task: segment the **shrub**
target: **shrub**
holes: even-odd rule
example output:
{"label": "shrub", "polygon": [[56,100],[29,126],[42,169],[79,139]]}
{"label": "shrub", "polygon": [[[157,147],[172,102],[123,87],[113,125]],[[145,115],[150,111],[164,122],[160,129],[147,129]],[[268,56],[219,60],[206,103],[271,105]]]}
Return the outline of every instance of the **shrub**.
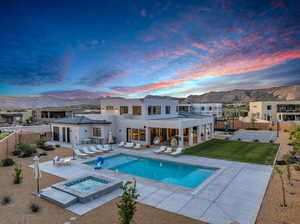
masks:
{"label": "shrub", "polygon": [[274,143],[274,140],[270,140],[269,143]]}
{"label": "shrub", "polygon": [[23,152],[23,156],[21,157],[30,157],[32,154],[37,152],[36,148],[33,145],[29,144],[19,144],[19,149]]}
{"label": "shrub", "polygon": [[259,140],[258,139],[254,139],[254,142],[259,142]]}
{"label": "shrub", "polygon": [[37,147],[38,147],[43,149],[45,146],[45,141],[41,139],[39,139],[36,143]]}
{"label": "shrub", "polygon": [[6,167],[14,165],[14,161],[10,158],[6,158],[8,159],[5,159],[1,161],[1,165],[4,167]]}
{"label": "shrub", "polygon": [[238,141],[241,141],[241,138],[238,138]]}
{"label": "shrub", "polygon": [[136,186],[136,182],[127,181],[127,182],[122,185],[121,188],[123,191],[123,193],[120,200],[117,204],[117,206],[119,210],[118,212],[119,216],[119,223],[122,224],[130,224],[134,216],[134,214],[136,210],[136,200],[139,196],[137,193]]}
{"label": "shrub", "polygon": [[11,153],[15,156],[18,156],[22,153],[21,150],[18,149],[14,151]]}
{"label": "shrub", "polygon": [[52,151],[56,149],[51,145],[45,145],[42,149],[46,151]]}
{"label": "shrub", "polygon": [[41,208],[38,204],[35,203],[31,203],[30,208],[30,210],[34,213],[38,213],[39,212]]}
{"label": "shrub", "polygon": [[21,165],[17,165],[16,163],[13,173],[14,179],[13,183],[16,184],[20,184],[22,181],[23,177]]}
{"label": "shrub", "polygon": [[59,148],[61,146],[58,144],[56,144],[55,147]]}
{"label": "shrub", "polygon": [[284,132],[289,132],[289,130],[285,129],[284,128]]}
{"label": "shrub", "polygon": [[9,196],[4,196],[1,201],[2,206],[3,205],[6,205],[10,203],[11,201],[11,197]]}
{"label": "shrub", "polygon": [[300,171],[300,165],[294,165],[294,169],[297,171]]}

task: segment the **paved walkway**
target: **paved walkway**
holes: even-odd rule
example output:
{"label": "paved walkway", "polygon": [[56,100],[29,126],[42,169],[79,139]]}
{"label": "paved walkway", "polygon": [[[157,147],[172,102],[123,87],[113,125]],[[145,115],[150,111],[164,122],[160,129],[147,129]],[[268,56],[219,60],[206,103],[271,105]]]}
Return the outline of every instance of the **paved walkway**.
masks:
{"label": "paved walkway", "polygon": [[[227,224],[234,221],[238,221],[243,224],[254,224],[272,171],[272,166],[259,165],[235,162],[183,155],[175,158],[165,155],[156,155],[150,150],[141,150],[139,151],[115,148],[114,152],[107,154],[107,156],[115,154],[122,153],[153,158],[179,162],[183,162],[189,164],[220,168],[216,173],[195,189],[186,188],[149,179],[139,177],[135,177],[137,181],[137,188],[140,195],[138,201],[145,204],[158,208],[214,224]],[[80,175],[96,173],[113,178],[124,180],[132,180],[133,176],[105,169],[97,170],[87,165],[83,164],[81,159],[73,161],[73,165],[69,167],[53,167],[52,161],[41,163],[41,170],[48,173],[67,179],[73,178]],[[100,198],[75,209],[68,208],[75,213],[81,215],[102,204],[104,199]],[[114,197],[120,194],[120,192],[116,192]]]}

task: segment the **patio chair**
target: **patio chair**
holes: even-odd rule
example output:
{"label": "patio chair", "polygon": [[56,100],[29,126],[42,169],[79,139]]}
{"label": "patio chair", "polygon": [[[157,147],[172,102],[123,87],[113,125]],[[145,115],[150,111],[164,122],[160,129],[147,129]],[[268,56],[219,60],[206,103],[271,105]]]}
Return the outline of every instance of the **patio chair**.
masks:
{"label": "patio chair", "polygon": [[154,151],[153,152],[157,154],[163,153],[167,148],[166,146],[161,146],[160,148]]}
{"label": "patio chair", "polygon": [[66,159],[62,159],[63,161],[62,160],[62,165],[71,165],[72,161],[72,158],[68,158]]}
{"label": "patio chair", "polygon": [[80,158],[87,158],[88,156],[88,154],[80,152],[78,149],[73,149],[74,152],[76,156],[78,156]]}
{"label": "patio chair", "polygon": [[124,147],[129,148],[133,148],[134,147],[134,143],[133,142],[131,143],[127,142],[124,146]]}
{"label": "patio chair", "polygon": [[103,145],[99,144],[95,145],[95,146],[97,149],[102,151],[103,147],[104,149]]}
{"label": "patio chair", "polygon": [[110,146],[106,144],[106,146],[105,144],[101,150],[104,152],[108,152],[112,151],[111,147]]}
{"label": "patio chair", "polygon": [[118,144],[119,147],[123,147],[125,145],[125,141],[124,143],[123,141]]}
{"label": "patio chair", "polygon": [[141,148],[141,144],[139,143],[138,143],[132,148],[136,149],[140,149]]}
{"label": "patio chair", "polygon": [[55,166],[59,166],[63,165],[63,160],[61,159],[57,156],[56,155],[53,159],[53,165]]}
{"label": "patio chair", "polygon": [[97,149],[95,145],[92,145],[88,147],[88,150],[92,152],[95,152],[96,154],[100,154],[104,151]]}
{"label": "patio chair", "polygon": [[87,147],[83,146],[85,147],[80,148],[79,150],[86,154],[88,154],[89,156],[93,156],[97,153],[89,151]]}
{"label": "patio chair", "polygon": [[174,152],[170,153],[170,155],[175,156],[179,155],[183,152],[183,148],[178,147]]}
{"label": "patio chair", "polygon": [[173,149],[171,147],[167,147],[167,149],[162,153],[167,154],[169,154],[173,152]]}

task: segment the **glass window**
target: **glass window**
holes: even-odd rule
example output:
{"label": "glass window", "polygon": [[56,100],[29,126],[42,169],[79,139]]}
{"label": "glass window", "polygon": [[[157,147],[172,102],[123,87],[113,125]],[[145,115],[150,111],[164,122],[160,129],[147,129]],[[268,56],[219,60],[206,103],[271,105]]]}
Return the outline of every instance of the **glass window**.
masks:
{"label": "glass window", "polygon": [[46,111],[42,111],[41,114],[41,118],[48,118],[48,112]]}
{"label": "glass window", "polygon": [[106,106],[106,110],[113,110],[115,108],[112,106]]}
{"label": "glass window", "polygon": [[205,107],[202,106],[201,109],[203,112],[205,109]]}
{"label": "glass window", "polygon": [[138,129],[132,129],[132,140],[139,140],[138,137],[139,139],[138,130]]}
{"label": "glass window", "polygon": [[170,114],[171,110],[171,108],[168,104],[166,107],[165,105],[165,112],[166,114]]}
{"label": "glass window", "polygon": [[53,127],[53,140],[55,141],[59,141],[60,140],[59,137],[59,127]]}
{"label": "glass window", "polygon": [[272,110],[272,106],[270,105],[268,105],[267,108],[267,110]]}
{"label": "glass window", "polygon": [[133,113],[133,115],[141,115],[142,114],[142,110],[141,106],[134,106],[132,107]]}
{"label": "glass window", "polygon": [[161,114],[161,106],[148,106],[148,115],[157,115]]}
{"label": "glass window", "polygon": [[139,129],[139,140],[141,141],[145,141],[146,140],[145,129]]}
{"label": "glass window", "polygon": [[120,106],[120,115],[124,114],[128,114],[128,106]]}
{"label": "glass window", "polygon": [[212,109],[212,107],[209,107],[210,112]]}
{"label": "glass window", "polygon": [[93,128],[93,136],[97,137],[101,137],[101,128]]}

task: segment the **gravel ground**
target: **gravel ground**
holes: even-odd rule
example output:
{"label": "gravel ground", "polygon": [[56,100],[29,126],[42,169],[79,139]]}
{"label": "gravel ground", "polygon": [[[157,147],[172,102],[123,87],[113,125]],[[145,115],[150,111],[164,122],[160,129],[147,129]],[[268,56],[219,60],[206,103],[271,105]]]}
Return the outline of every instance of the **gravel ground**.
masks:
{"label": "gravel ground", "polygon": [[[292,175],[292,182],[293,186],[289,186],[286,174],[286,166],[280,166],[280,167],[284,174],[286,190],[287,202],[287,207],[285,208],[281,207],[282,201],[282,192],[280,179],[276,171],[274,171],[266,194],[262,204],[260,212],[257,218],[256,224],[296,224],[300,223],[300,171],[295,171],[292,165],[291,167]],[[279,141],[281,144],[281,151],[279,154],[279,158],[280,158],[289,151],[291,150],[291,147],[287,145],[289,141],[288,138],[289,134],[281,132]]]}
{"label": "gravel ground", "polygon": [[[68,211],[46,201],[42,199],[35,197],[31,194],[36,188],[35,180],[33,178],[32,169],[27,167],[32,163],[32,158],[27,158],[23,159],[15,159],[18,163],[22,164],[24,178],[23,183],[19,185],[15,185],[12,183],[13,179],[12,175],[13,167],[0,167],[0,200],[3,196],[7,195],[12,198],[12,202],[7,206],[0,205],[0,224],[61,224],[68,223],[71,217],[76,217],[76,220],[70,223],[87,224],[91,224],[95,223],[100,224],[111,224],[118,223],[118,220],[116,204],[118,198],[84,215],[79,217]],[[139,224],[170,224],[168,223],[177,224],[204,224],[204,222],[197,221],[186,217],[171,213],[148,206],[142,204],[138,204],[134,223]],[[43,172],[41,182],[41,189],[63,180],[60,178]],[[60,148],[48,153],[48,156],[41,157],[41,161],[47,161],[51,159],[56,155],[63,157],[66,156],[71,156],[70,150]],[[32,214],[29,207],[32,202],[39,204],[41,208],[40,212],[36,214]]]}

